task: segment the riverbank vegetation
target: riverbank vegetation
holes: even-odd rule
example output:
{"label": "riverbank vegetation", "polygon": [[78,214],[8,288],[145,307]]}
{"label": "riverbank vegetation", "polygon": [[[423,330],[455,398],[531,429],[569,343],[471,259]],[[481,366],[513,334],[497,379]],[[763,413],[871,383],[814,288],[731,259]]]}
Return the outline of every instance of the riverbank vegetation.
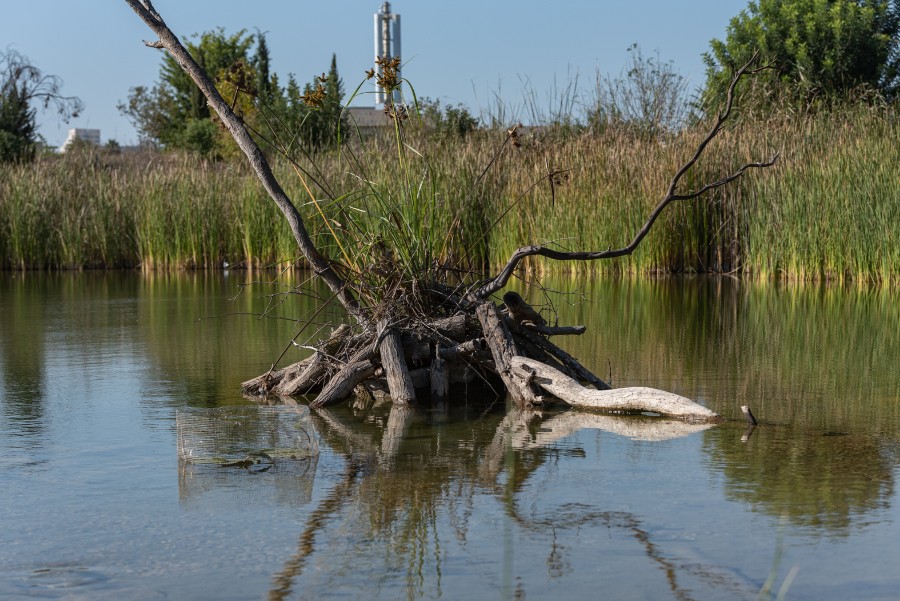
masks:
{"label": "riverbank vegetation", "polygon": [[[635,255],[605,262],[541,263],[532,267],[636,273],[661,272],[742,272],[764,277],[900,282],[900,240],[893,225],[900,221],[900,179],[891,165],[898,165],[900,128],[890,107],[845,103],[798,118],[789,116],[743,121],[721,134],[688,176],[688,184],[705,181],[776,148],[781,152],[780,164],[718,190],[703,201],[673,205]],[[302,266],[291,232],[248,168],[239,163],[203,160],[192,154],[156,153],[117,154],[83,148],[75,153],[7,166],[0,174],[0,258],[4,269],[143,268],[162,269]],[[658,201],[670,175],[705,134],[700,126],[683,128],[677,135],[651,137],[629,128],[542,128],[523,133],[497,156],[507,132],[484,129],[463,136],[438,134],[434,130],[409,128],[406,139],[420,175],[427,169],[435,200],[430,227],[446,232],[458,218],[460,231],[450,252],[476,265],[501,265],[524,240],[569,248],[601,249],[623,245]],[[313,164],[302,165],[324,186],[349,196],[348,206],[364,216],[368,181],[400,184],[395,147],[389,139],[373,138],[338,151],[319,152]],[[341,241],[356,235],[336,215],[323,222],[314,203],[306,203],[300,211],[323,230],[317,239],[338,253]],[[291,197],[301,201],[309,197],[287,161],[275,161],[277,174]]]}

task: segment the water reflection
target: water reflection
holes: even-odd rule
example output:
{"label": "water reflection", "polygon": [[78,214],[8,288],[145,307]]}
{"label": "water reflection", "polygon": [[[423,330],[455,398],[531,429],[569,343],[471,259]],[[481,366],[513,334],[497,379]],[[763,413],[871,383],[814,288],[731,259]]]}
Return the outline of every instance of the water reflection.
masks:
{"label": "water reflection", "polygon": [[44,429],[45,335],[42,327],[46,309],[46,304],[35,302],[35,298],[45,295],[49,292],[42,284],[47,281],[42,278],[30,278],[21,275],[13,278],[0,278],[0,372],[3,384],[0,394],[2,401],[3,420],[0,425],[7,421],[10,425],[3,428],[4,435],[25,438],[25,444],[37,444]]}
{"label": "water reflection", "polygon": [[[0,548],[0,564],[18,566],[0,578],[3,597],[15,575],[57,562],[96,567],[136,595],[173,594],[200,569],[203,579],[252,598],[271,588],[272,599],[330,594],[373,598],[594,597],[601,588],[610,598],[755,598],[770,571],[778,540],[785,540],[781,573],[802,566],[790,592],[800,597],[830,599],[892,594],[900,585],[890,559],[898,553],[900,516],[895,498],[900,451],[900,386],[894,363],[900,354],[900,306],[893,291],[781,286],[717,279],[581,282],[592,302],[577,306],[556,298],[560,323],[585,323],[589,333],[559,343],[616,385],[650,385],[700,400],[715,411],[742,420],[691,433],[654,420],[663,430],[631,429],[643,420],[512,411],[474,399],[409,411],[372,401],[318,412],[311,418],[324,449],[314,474],[278,483],[244,471],[174,475],[174,409],[241,404],[239,382],[265,371],[300,328],[298,320],[320,309],[315,297],[295,295],[279,307],[269,287],[254,287],[238,295],[235,275],[192,273],[149,277],[137,274],[0,274],[0,461],[0,469],[0,529],[9,534]],[[749,404],[763,424],[746,437],[739,405]],[[340,315],[321,313],[299,342]],[[38,471],[21,467],[23,456],[46,462]],[[197,584],[196,598],[216,598],[216,593]],[[546,281],[551,288],[570,289],[578,283]],[[160,585],[159,565],[174,576]],[[294,348],[281,364],[303,356]]]}
{"label": "water reflection", "polygon": [[[900,378],[896,378],[896,359],[900,354],[900,307],[895,289],[846,288],[823,285],[795,286],[721,278],[695,278],[648,280],[599,280],[583,282],[582,291],[591,301],[572,305],[568,296],[553,298],[561,323],[584,323],[589,328],[585,336],[565,338],[565,348],[601,375],[611,371],[614,386],[652,386],[704,401],[710,408],[727,417],[741,420],[740,405],[749,404],[762,421],[834,430],[897,431],[900,425],[896,402],[900,397]],[[544,283],[554,289],[571,289],[576,283],[549,279]]]}
{"label": "water reflection", "polygon": [[844,537],[850,533],[851,526],[861,527],[876,519],[874,512],[888,508],[894,495],[894,480],[897,458],[884,450],[887,442],[866,434],[810,430],[794,427],[764,426],[756,429],[745,443],[732,427],[708,433],[704,440],[704,447],[711,468],[722,472],[727,478],[725,493],[728,498],[746,503],[752,507],[776,517],[784,517],[797,526],[805,527],[810,533]]}
{"label": "water reflection", "polygon": [[219,273],[200,272],[196,273],[147,274],[141,277],[137,335],[146,343],[160,388],[157,397],[176,399],[176,405],[183,401],[192,406],[214,407],[238,396],[240,382],[267,370],[286,345],[292,348],[283,359],[282,365],[299,360],[310,352],[293,348],[289,341],[303,328],[298,340],[302,345],[324,327],[340,323],[341,317],[336,308],[322,309],[319,299],[323,286],[294,288],[303,284],[303,278],[286,273],[277,278],[270,274],[239,273],[240,277],[224,277]]}
{"label": "water reflection", "polygon": [[[441,595],[445,572],[453,574],[454,546],[445,539],[448,530],[458,545],[477,544],[486,535],[492,538],[492,550],[500,543],[509,569],[513,568],[522,536],[541,547],[546,574],[551,581],[568,577],[583,560],[577,539],[586,532],[615,533],[640,548],[650,568],[657,569],[673,598],[685,600],[696,598],[683,580],[701,578],[715,583],[715,590],[748,597],[757,589],[726,566],[673,560],[638,514],[583,502],[552,503],[536,513],[529,489],[537,473],[557,469],[561,458],[586,458],[588,454],[572,437],[580,430],[596,430],[633,440],[658,441],[695,436],[712,425],[694,425],[670,420],[604,416],[568,412],[549,414],[512,408],[503,413],[486,406],[470,406],[472,419],[446,423],[441,432],[429,431],[429,410],[365,404],[354,408],[317,410],[311,418],[324,442],[345,459],[343,472],[307,518],[295,552],[274,577],[269,600],[291,599],[297,590],[366,591],[368,597],[430,598]],[[367,589],[351,575],[362,566],[369,575],[383,569],[404,575],[398,589]],[[479,514],[490,497],[507,518],[501,531],[491,528],[486,534]],[[500,598],[524,598],[533,583],[514,577],[505,579]],[[328,576],[321,582],[321,564],[313,575],[306,572],[321,554],[328,565]]]}

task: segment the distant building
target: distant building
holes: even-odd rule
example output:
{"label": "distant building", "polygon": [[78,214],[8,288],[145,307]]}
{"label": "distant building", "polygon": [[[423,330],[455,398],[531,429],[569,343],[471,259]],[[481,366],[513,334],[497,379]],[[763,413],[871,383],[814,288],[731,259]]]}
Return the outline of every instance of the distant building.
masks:
{"label": "distant building", "polygon": [[387,128],[391,123],[390,119],[381,109],[368,107],[346,107],[345,112],[353,137],[358,129],[361,138],[368,138]]}
{"label": "distant building", "polygon": [[68,136],[64,143],[58,148],[59,152],[64,152],[73,144],[77,141],[91,144],[96,146],[100,145],[101,134],[99,129],[93,129],[75,128],[69,130]]}

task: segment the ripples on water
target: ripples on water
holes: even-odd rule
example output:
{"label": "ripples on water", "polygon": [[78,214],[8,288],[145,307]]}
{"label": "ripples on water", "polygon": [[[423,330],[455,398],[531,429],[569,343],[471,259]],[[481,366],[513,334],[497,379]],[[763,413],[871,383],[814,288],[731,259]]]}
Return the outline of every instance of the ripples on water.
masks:
{"label": "ripples on water", "polygon": [[[900,457],[900,388],[896,374],[900,309],[891,291],[780,287],[720,279],[597,282],[586,285],[591,304],[568,306],[566,298],[554,298],[562,323],[585,323],[589,334],[565,341],[567,349],[618,385],[649,385],[700,399],[723,415],[740,418],[738,406],[749,403],[764,425],[749,433],[739,420],[666,439],[650,419],[517,412],[487,401],[406,411],[387,406],[346,406],[314,413],[311,421],[322,452],[305,473],[186,472],[175,457],[174,411],[181,407],[211,407],[245,403],[237,394],[239,382],[265,370],[293,333],[291,321],[236,315],[263,310],[267,289],[251,289],[238,296],[235,274],[191,274],[150,277],[131,274],[0,275],[0,598],[148,599],[355,598],[596,598],[601,590],[608,598],[755,599],[771,573],[774,594],[795,569],[789,599],[896,598],[900,583],[894,565],[900,537],[895,485]],[[309,298],[294,298],[274,315],[293,318],[312,308]],[[568,279],[551,287],[571,289]]]}

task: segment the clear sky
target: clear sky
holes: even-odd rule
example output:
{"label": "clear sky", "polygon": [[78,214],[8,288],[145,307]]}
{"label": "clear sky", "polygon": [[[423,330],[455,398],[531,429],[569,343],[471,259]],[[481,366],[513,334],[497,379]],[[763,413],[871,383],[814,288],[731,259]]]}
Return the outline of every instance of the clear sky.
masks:
{"label": "clear sky", "polygon": [[[488,1],[396,0],[391,9],[402,17],[403,75],[414,84],[417,94],[450,103],[464,102],[476,113],[494,105],[496,94],[512,109],[523,104],[523,81],[546,110],[557,91],[576,81],[582,93],[592,87],[597,73],[618,75],[625,64],[629,45],[637,42],[646,56],[658,52],[689,80],[692,90],[703,82],[702,56],[712,38],[723,38],[728,21],[748,5],[747,0],[627,0]],[[39,114],[40,131],[51,145],[61,145],[69,127],[100,128],[102,140],[117,139],[122,145],[136,143],[136,131],[116,107],[134,86],[151,84],[157,79],[161,51],[146,48],[140,41],[153,36],[123,0],[1,0],[0,5],[0,47],[17,49],[46,73],[64,78],[64,93],[79,96],[87,106],[83,115],[67,124],[59,122],[54,114]],[[292,72],[302,84],[328,68],[332,52],[337,54],[339,72],[349,92],[362,80],[373,59],[373,15],[381,7],[381,0],[156,0],[153,4],[175,33],[182,37],[223,26],[229,33],[244,28],[266,32],[272,58],[272,68],[283,80]],[[368,95],[355,104],[368,104]]]}

